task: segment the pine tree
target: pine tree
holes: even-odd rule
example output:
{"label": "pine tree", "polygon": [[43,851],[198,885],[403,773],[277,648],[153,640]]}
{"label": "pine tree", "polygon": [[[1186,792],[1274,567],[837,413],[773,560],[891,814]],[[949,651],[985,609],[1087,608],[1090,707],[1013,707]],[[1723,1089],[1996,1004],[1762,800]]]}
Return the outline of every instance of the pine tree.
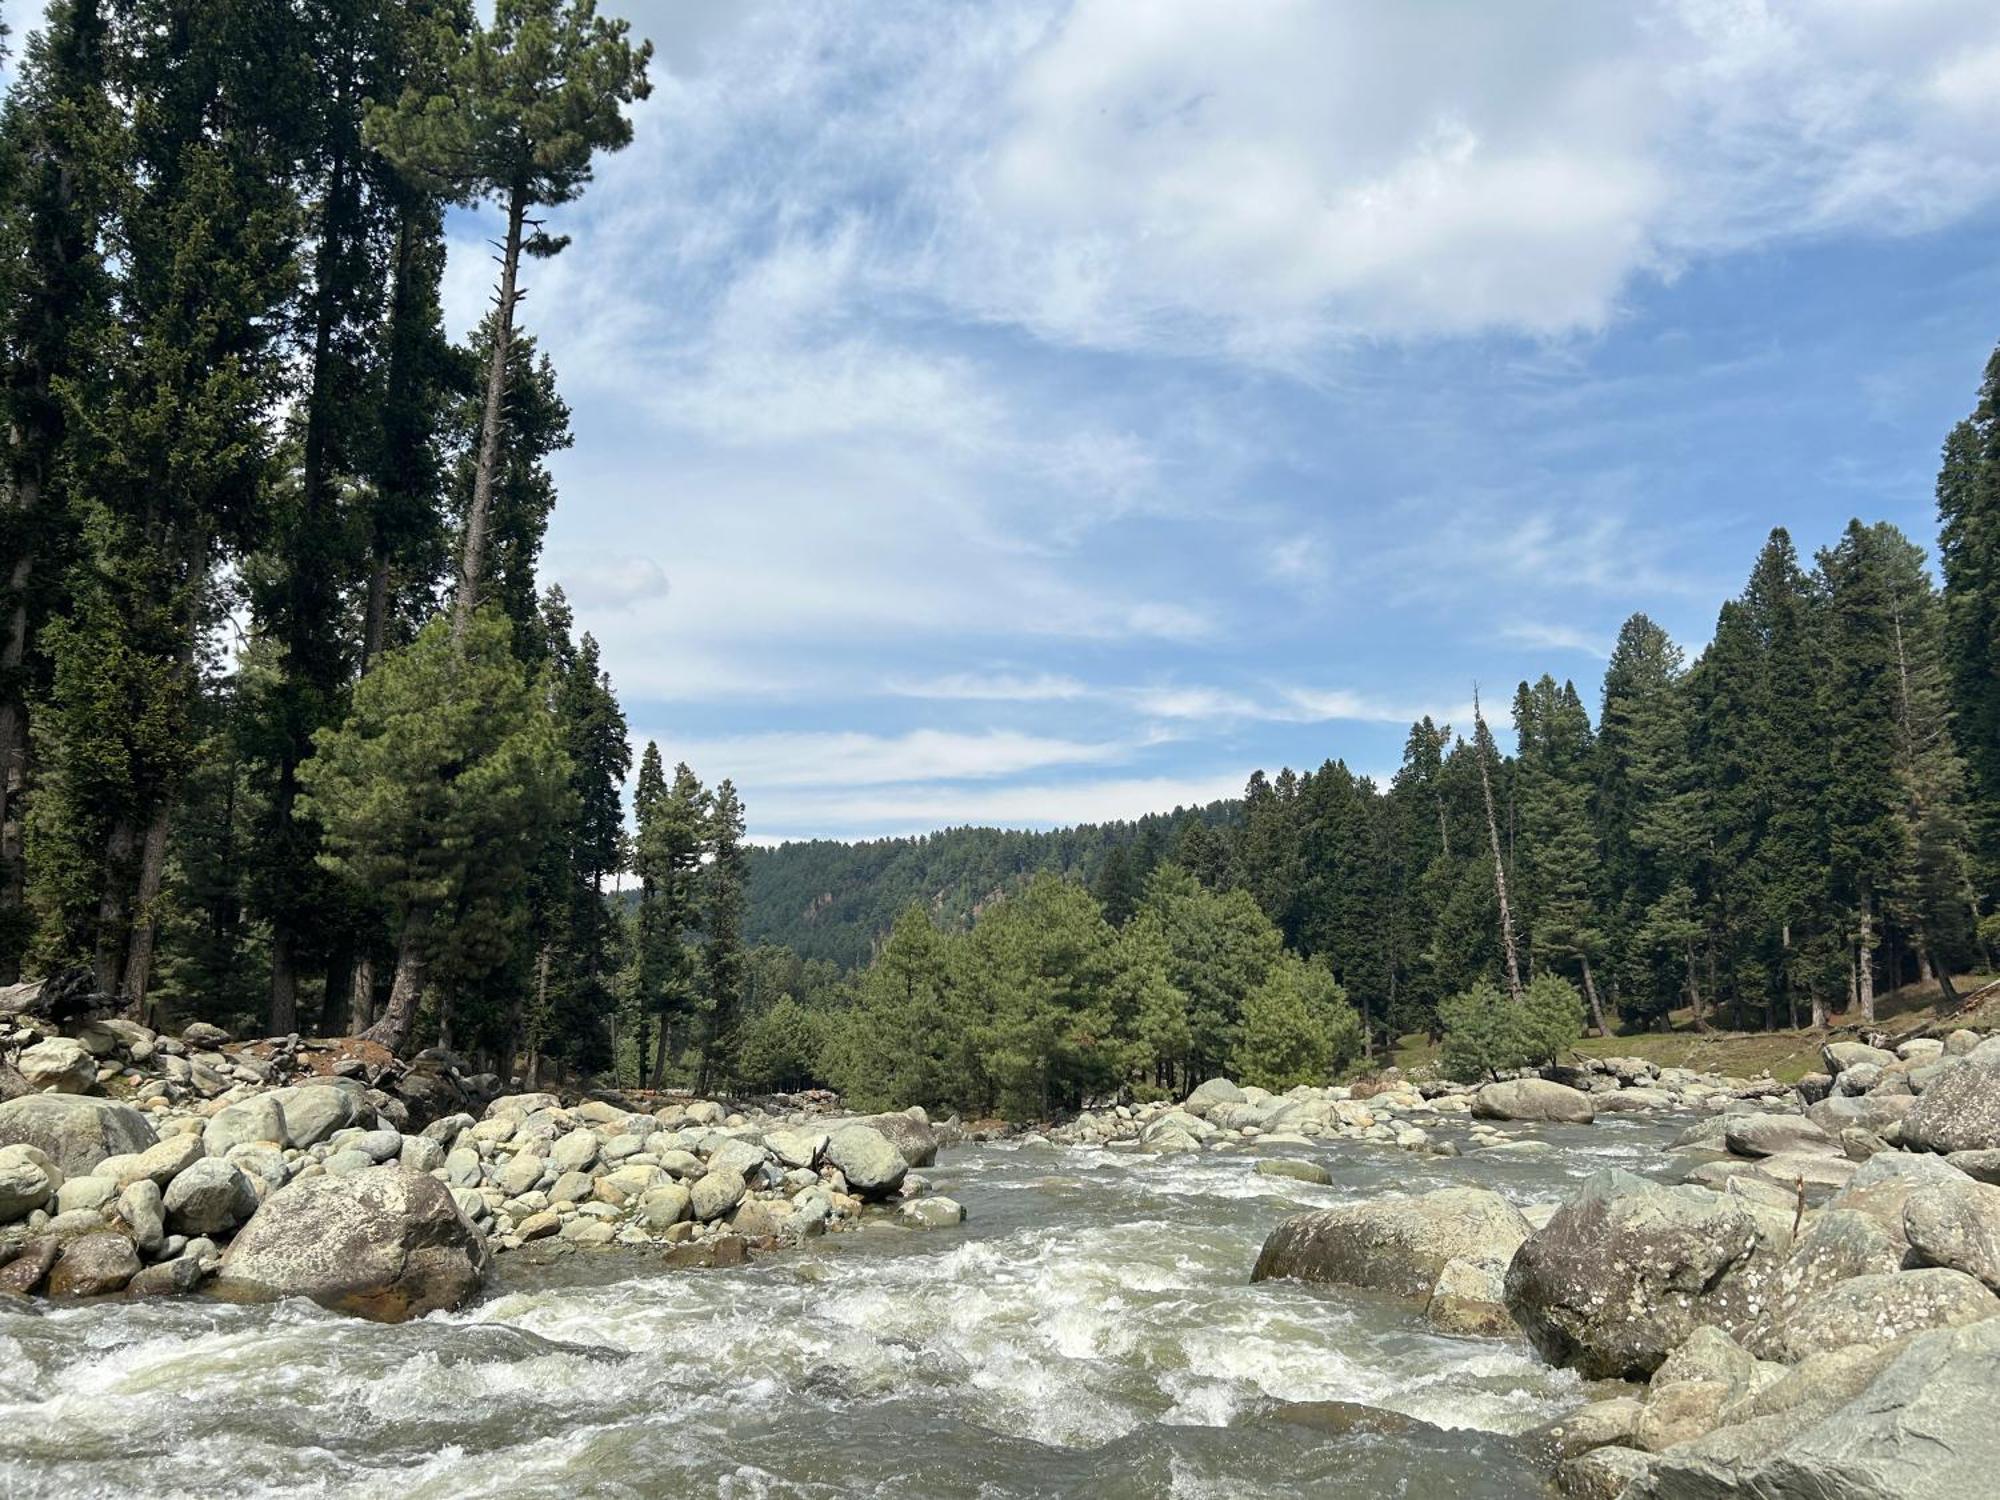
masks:
{"label": "pine tree", "polygon": [[1863,1022],[1873,1024],[1879,901],[1903,876],[1911,857],[1911,832],[1897,764],[1897,740],[1883,716],[1894,711],[1899,689],[1895,655],[1895,608],[1889,558],[1881,535],[1853,520],[1837,545],[1818,553],[1819,576],[1826,600],[1823,642],[1822,717],[1829,764],[1825,791],[1834,895],[1847,914],[1845,940]]}
{"label": "pine tree", "polygon": [[[107,202],[116,243],[114,325],[97,351],[103,388],[76,431],[75,501],[90,548],[71,574],[75,603],[52,643],[58,662],[49,718],[52,771],[66,802],[46,822],[45,950],[53,960],[91,952],[100,988],[139,1010],[149,983],[172,814],[187,770],[206,633],[224,602],[215,585],[218,560],[252,551],[263,537],[269,426],[286,374],[277,332],[296,285],[291,125],[302,88],[293,16],[277,8],[202,5],[191,0],[130,0],[113,8],[104,56],[111,90],[132,104]],[[83,884],[97,889],[95,911],[77,909],[74,898]]]}
{"label": "pine tree", "polygon": [[494,198],[503,205],[505,228],[488,350],[482,415],[462,542],[454,631],[463,637],[486,583],[489,520],[502,458],[502,433],[517,309],[524,294],[517,279],[522,254],[545,258],[560,252],[566,240],[545,234],[533,210],[574,200],[591,179],[593,155],[628,145],[632,130],[620,107],[647,96],[651,43],[630,46],[626,22],[597,16],[594,0],[498,0],[491,25],[475,25],[441,88],[421,83],[406,89],[397,103],[378,107],[368,121],[370,142],[418,182],[460,202],[472,203]]}
{"label": "pine tree", "polygon": [[709,798],[687,765],[678,765],[671,783],[665,779],[656,747],[650,743],[641,764],[635,800],[637,832],[633,847],[633,867],[642,884],[636,937],[637,999],[642,1012],[656,1029],[650,1082],[655,1089],[664,1085],[675,1027],[693,1019],[699,996],[695,966],[689,943],[700,922],[698,876],[708,831]]}
{"label": "pine tree", "polygon": [[1978,883],[1987,912],[2000,888],[2000,349],[1987,363],[1975,411],[1948,435],[1937,485],[1937,502],[1940,520],[1939,559],[1943,583],[1942,650],[1950,679],[1955,737],[1968,772],[1978,860]]}
{"label": "pine tree", "polygon": [[302,810],[324,829],[325,861],[342,877],[379,891],[394,915],[398,963],[387,1009],[368,1036],[397,1052],[409,1044],[426,987],[429,966],[445,932],[434,930],[435,918],[461,909],[468,894],[521,889],[549,824],[562,820],[571,770],[546,693],[514,656],[508,623],[486,611],[462,643],[454,644],[446,621],[433,621],[409,647],[388,653],[355,688],[351,710],[341,725],[318,732],[315,755],[301,767]]}
{"label": "pine tree", "polygon": [[745,890],[743,839],[745,828],[744,810],[731,780],[725,777],[717,786],[710,805],[706,841],[709,859],[701,868],[702,977],[706,1010],[699,1087],[704,1091],[735,1082],[739,1008],[745,963],[742,933]]}
{"label": "pine tree", "polygon": [[1530,894],[1529,941],[1537,970],[1552,965],[1575,966],[1598,1034],[1609,1035],[1602,1000],[1597,989],[1593,962],[1603,951],[1596,840],[1591,821],[1594,739],[1586,712],[1572,683],[1558,687],[1546,674],[1531,688],[1523,682],[1516,698],[1521,822],[1521,865]]}
{"label": "pine tree", "polygon": [[10,437],[0,461],[0,556],[8,559],[0,584],[0,886],[0,985],[16,981],[33,924],[26,904],[25,807],[30,781],[30,703],[47,692],[51,666],[38,638],[45,623],[62,604],[63,580],[80,547],[79,520],[65,489],[69,418],[65,397],[78,398],[109,314],[107,275],[99,253],[117,134],[104,84],[104,24],[97,0],[54,0],[26,49],[22,70],[0,118],[0,396]]}

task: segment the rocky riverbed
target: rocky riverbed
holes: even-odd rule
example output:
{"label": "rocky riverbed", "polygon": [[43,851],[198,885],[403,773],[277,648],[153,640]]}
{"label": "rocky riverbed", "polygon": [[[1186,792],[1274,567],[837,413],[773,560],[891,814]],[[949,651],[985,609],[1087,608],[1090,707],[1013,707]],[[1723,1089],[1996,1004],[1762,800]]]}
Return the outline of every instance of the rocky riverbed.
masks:
{"label": "rocky riverbed", "polygon": [[77,1057],[32,1024],[11,1032],[20,1073],[43,1090],[0,1106],[0,1276],[25,1295],[0,1294],[0,1494],[455,1494],[1512,1496],[1923,1495],[1975,1493],[2000,1456],[1979,1414],[2000,1370],[2000,1042],[1962,1031],[1879,1050],[1838,1042],[1798,1089],[1619,1062],[1472,1090],[1400,1079],[1274,1096],[1217,1079],[1180,1104],[1106,1108],[1041,1132],[980,1141],[914,1114],[851,1120],[824,1096],[753,1104],[508,1094],[439,1058],[417,1071],[282,1043],[82,1030]]}

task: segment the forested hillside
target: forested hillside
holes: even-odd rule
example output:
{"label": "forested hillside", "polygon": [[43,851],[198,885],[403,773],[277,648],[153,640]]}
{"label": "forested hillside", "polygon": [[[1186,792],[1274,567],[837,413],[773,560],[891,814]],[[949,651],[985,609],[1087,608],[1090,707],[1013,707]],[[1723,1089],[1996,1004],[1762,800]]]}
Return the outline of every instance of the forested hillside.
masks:
{"label": "forested hillside", "polygon": [[1198,809],[1179,809],[1139,819],[1039,832],[970,827],[948,829],[920,837],[854,842],[819,840],[749,850],[747,931],[751,942],[789,947],[804,958],[826,959],[846,968],[866,964],[900,913],[916,902],[943,928],[965,927],[983,905],[1037,873],[1069,874],[1092,886],[1114,911],[1129,912],[1145,874],[1180,845],[1186,826],[1197,822],[1218,833],[1217,850],[1241,815],[1241,804],[1229,800]]}

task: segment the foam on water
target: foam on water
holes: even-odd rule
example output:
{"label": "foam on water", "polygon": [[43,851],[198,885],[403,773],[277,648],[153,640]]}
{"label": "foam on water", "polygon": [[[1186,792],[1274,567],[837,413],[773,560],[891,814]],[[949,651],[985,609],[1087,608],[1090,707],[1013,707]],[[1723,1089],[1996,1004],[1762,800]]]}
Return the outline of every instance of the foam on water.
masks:
{"label": "foam on water", "polygon": [[[1521,1344],[1441,1337],[1394,1298],[1286,1283],[1247,1284],[1248,1268],[1273,1222],[1298,1208],[1473,1180],[1525,1201],[1560,1196],[1569,1181],[1611,1160],[1643,1167],[1674,1127],[1620,1122],[1615,1129],[1548,1131],[1558,1148],[1542,1156],[1444,1161],[1348,1143],[1307,1152],[1335,1175],[1330,1189],[1255,1174],[1253,1152],[1160,1157],[997,1146],[950,1153],[928,1175],[972,1214],[962,1232],[865,1231],[733,1271],[664,1273],[650,1260],[574,1256],[540,1271],[502,1260],[503,1287],[468,1312],[383,1329],[298,1304],[242,1308],[198,1301],[50,1309],[43,1317],[0,1314],[0,1492],[12,1497],[248,1494],[371,1497],[496,1496],[951,1497],[1302,1495],[1311,1493],[1503,1495],[1513,1458],[1482,1434],[1514,1434],[1581,1401],[1576,1380],[1540,1366]],[[1322,1429],[1272,1418],[1300,1403],[1357,1403],[1431,1424],[1410,1434]]]}

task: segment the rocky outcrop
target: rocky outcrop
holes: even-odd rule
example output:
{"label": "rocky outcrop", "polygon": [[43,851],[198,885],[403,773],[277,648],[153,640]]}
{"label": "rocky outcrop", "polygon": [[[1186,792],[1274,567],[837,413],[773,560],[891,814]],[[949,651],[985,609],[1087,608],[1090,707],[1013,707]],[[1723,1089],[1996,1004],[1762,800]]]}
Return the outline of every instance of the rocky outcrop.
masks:
{"label": "rocky outcrop", "polygon": [[144,1116],[131,1106],[105,1098],[62,1094],[29,1095],[0,1104],[0,1146],[23,1144],[37,1147],[66,1177],[86,1175],[109,1156],[142,1152],[158,1143],[156,1134]]}
{"label": "rocky outcrop", "polygon": [[1933,1268],[1894,1273],[1865,1275],[1847,1279],[1797,1309],[1782,1324],[1773,1350],[1780,1359],[1793,1363],[1809,1355],[1852,1345],[1878,1345],[1914,1332],[1960,1326],[2000,1315],[2000,1299],[1974,1278],[1956,1270]]}
{"label": "rocky outcrop", "polygon": [[1587,1378],[1644,1379],[1699,1326],[1713,1325],[1736,1331],[1751,1319],[1741,1284],[1759,1253],[1759,1225],[1743,1201],[1695,1187],[1666,1187],[1615,1169],[1597,1174],[1515,1253],[1506,1275],[1505,1292],[1508,1309],[1546,1360],[1576,1369]]}
{"label": "rocky outcrop", "polygon": [[329,1308],[389,1322],[464,1305],[484,1284],[491,1262],[485,1239],[460,1211],[447,1188],[435,1179],[394,1166],[378,1166],[345,1177],[323,1176],[300,1179],[270,1197],[231,1242],[214,1285],[224,1295],[258,1298],[302,1296]]}
{"label": "rocky outcrop", "polygon": [[1937,1182],[1919,1188],[1908,1196],[1904,1209],[1905,1232],[1913,1257],[1922,1264],[1959,1270],[1976,1278],[1990,1289],[2000,1293],[2000,1187],[1970,1180],[1963,1182]]}
{"label": "rocky outcrop", "polygon": [[[1754,1415],[1745,1422],[1665,1450],[1631,1478],[1624,1500],[1722,1500],[1741,1495],[1792,1500],[1931,1500],[1989,1493],[2000,1467],[2000,1424],[1992,1419],[1992,1392],[2000,1386],[2000,1319],[1927,1333],[1914,1337],[1873,1374],[1874,1350],[1857,1358],[1853,1368],[1873,1375],[1859,1391],[1827,1409],[1803,1398],[1796,1408]],[[1822,1375],[1809,1389],[1845,1396],[1839,1383]]]}

